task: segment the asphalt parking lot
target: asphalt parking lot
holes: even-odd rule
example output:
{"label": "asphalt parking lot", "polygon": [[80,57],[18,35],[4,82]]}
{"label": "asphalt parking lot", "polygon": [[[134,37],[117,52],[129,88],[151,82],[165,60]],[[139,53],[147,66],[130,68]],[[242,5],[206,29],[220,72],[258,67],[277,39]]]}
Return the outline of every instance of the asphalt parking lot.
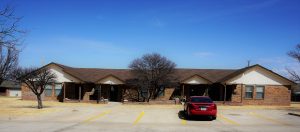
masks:
{"label": "asphalt parking lot", "polygon": [[[287,114],[291,111],[296,111],[299,109],[277,108],[271,108],[239,107],[224,107],[220,106],[218,114],[217,120],[211,121],[207,118],[203,117],[192,118],[187,120],[182,113],[182,106],[178,105],[124,105],[117,103],[111,103],[106,105],[102,104],[85,105],[75,104],[50,105],[41,111],[46,111],[42,112],[31,107],[27,107],[23,108],[17,107],[9,109],[5,107],[11,107],[14,105],[6,106],[0,106],[2,109],[0,116],[0,132],[11,132],[15,131],[32,132],[44,131],[55,132],[72,132],[95,131],[148,131],[179,131],[177,132],[188,131],[229,132],[238,131],[246,132],[261,131],[281,131],[295,132],[300,130],[300,117]],[[29,110],[22,114],[16,112],[20,109]]]}

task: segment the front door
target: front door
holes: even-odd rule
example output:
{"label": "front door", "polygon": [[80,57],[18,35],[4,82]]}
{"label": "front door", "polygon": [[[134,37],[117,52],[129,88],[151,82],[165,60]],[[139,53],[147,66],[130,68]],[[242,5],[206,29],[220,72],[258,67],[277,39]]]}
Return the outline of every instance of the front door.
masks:
{"label": "front door", "polygon": [[118,101],[118,91],[119,93],[118,89],[119,90],[117,86],[115,85],[111,85],[110,90],[110,94],[109,101]]}

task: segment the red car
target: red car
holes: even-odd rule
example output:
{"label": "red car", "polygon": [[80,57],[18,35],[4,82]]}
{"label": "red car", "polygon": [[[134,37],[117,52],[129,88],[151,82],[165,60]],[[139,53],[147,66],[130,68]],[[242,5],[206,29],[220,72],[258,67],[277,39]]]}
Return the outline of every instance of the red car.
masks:
{"label": "red car", "polygon": [[188,117],[201,115],[202,116],[208,116],[211,118],[209,119],[215,120],[217,116],[217,105],[209,98],[211,97],[203,96],[191,96],[190,98],[186,100],[184,106],[184,110],[187,116]]}

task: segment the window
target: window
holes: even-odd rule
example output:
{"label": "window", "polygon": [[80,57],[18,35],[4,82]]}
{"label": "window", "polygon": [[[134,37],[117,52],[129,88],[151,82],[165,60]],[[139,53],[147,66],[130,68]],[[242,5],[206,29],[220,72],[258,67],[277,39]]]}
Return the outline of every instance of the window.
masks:
{"label": "window", "polygon": [[245,98],[253,98],[253,92],[254,86],[246,86],[245,94]]}
{"label": "window", "polygon": [[56,96],[60,95],[62,87],[62,84],[55,84],[55,96]]}
{"label": "window", "polygon": [[162,85],[160,88],[159,95],[158,96],[160,97],[165,96],[165,89]]}
{"label": "window", "polygon": [[256,99],[263,99],[264,97],[264,86],[256,86]]}
{"label": "window", "polygon": [[200,103],[212,103],[213,102],[210,98],[200,97],[193,97],[192,99],[191,97],[191,102]]}
{"label": "window", "polygon": [[148,96],[148,92],[147,88],[143,87],[142,87],[140,91],[140,95],[143,97],[147,97]]}
{"label": "window", "polygon": [[43,92],[45,92],[45,96],[52,96],[52,84],[47,84],[45,87],[45,91]]}

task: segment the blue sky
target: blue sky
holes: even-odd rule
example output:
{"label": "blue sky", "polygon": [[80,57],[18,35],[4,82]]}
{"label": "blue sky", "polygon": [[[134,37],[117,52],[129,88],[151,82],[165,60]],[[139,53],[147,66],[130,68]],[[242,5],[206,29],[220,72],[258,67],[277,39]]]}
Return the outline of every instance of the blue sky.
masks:
{"label": "blue sky", "polygon": [[56,62],[77,67],[125,68],[133,59],[141,56],[146,53],[157,52],[176,62],[178,67],[193,68],[240,68],[245,67],[249,59],[253,65],[257,63],[267,67],[281,74],[285,74],[285,67],[290,67],[294,68],[299,66],[296,62],[289,58],[286,54],[289,50],[293,49],[296,44],[300,43],[300,0],[226,0],[222,1],[212,0],[129,0],[64,0],[41,0],[37,1],[25,0],[2,0],[2,3],[9,3],[14,5],[17,16],[24,16],[20,26],[29,31],[25,38],[23,51],[20,57],[20,65],[25,66],[39,66],[52,62]]}

